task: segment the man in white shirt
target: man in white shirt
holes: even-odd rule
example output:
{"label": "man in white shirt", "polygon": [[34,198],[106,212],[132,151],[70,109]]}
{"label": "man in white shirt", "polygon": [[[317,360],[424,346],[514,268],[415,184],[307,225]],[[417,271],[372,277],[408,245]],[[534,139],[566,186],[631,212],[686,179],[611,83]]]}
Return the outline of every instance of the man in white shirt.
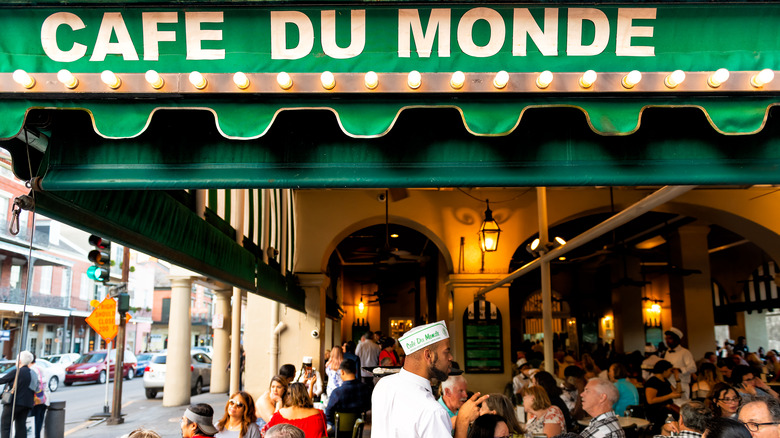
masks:
{"label": "man in white shirt", "polygon": [[683,393],[682,400],[690,400],[690,389],[691,375],[697,371],[695,360],[691,352],[687,349],[681,346],[680,342],[683,337],[683,333],[675,327],[671,327],[665,334],[665,339],[668,349],[665,353],[663,358],[673,365],[675,372],[675,379],[679,378],[682,385],[681,389]]}
{"label": "man in white shirt", "polygon": [[[405,364],[398,374],[382,378],[376,386],[372,395],[372,417],[371,438],[449,438],[453,437],[452,424],[446,411],[436,400],[432,393],[430,381],[433,377],[442,382],[446,380],[451,369],[451,356],[449,336],[444,320],[412,329],[398,340],[406,354]],[[467,436],[469,424],[478,417],[480,404],[487,399],[487,395],[482,397],[477,393],[460,407],[455,426],[454,438],[463,438]]]}
{"label": "man in white shirt", "polygon": [[[374,332],[368,331],[362,336],[359,344],[356,349],[355,354],[360,358],[361,367],[374,367],[378,366],[378,358],[382,348],[374,341]],[[360,373],[364,383],[373,386],[373,374],[363,368]]]}

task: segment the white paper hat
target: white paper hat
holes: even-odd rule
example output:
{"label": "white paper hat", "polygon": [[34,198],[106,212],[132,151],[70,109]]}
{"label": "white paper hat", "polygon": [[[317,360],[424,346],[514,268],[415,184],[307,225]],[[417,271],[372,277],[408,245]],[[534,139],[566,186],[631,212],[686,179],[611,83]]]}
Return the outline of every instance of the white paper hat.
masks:
{"label": "white paper hat", "polygon": [[433,323],[416,327],[412,329],[401,337],[399,341],[406,355],[411,354],[425,347],[450,337],[444,320]]}

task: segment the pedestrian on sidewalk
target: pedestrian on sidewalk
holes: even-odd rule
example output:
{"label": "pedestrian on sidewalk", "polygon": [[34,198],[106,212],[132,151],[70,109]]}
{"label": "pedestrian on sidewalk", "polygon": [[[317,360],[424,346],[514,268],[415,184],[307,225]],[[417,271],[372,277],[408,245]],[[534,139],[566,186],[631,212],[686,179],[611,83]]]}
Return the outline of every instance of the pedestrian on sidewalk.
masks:
{"label": "pedestrian on sidewalk", "polygon": [[[34,372],[37,377],[37,382],[31,381],[30,387],[34,392],[34,405],[32,409],[32,415],[34,418],[34,428],[35,438],[40,438],[45,416],[49,403],[48,385],[45,381],[43,370],[36,364],[36,357],[33,353],[33,361],[29,364],[30,369]],[[33,375],[31,372],[31,380]]]}
{"label": "pedestrian on sidewalk", "polygon": [[[31,380],[31,374],[29,366],[33,359],[33,354],[26,350],[19,353],[17,361],[17,368],[16,372],[11,372],[0,378],[0,384],[6,384],[6,388],[3,395],[3,406],[2,415],[0,421],[0,438],[10,438],[10,432],[12,420],[15,424],[15,437],[26,437],[26,420],[30,411],[34,404],[34,397],[33,391],[29,388]],[[10,398],[6,399],[5,392],[10,392]]]}

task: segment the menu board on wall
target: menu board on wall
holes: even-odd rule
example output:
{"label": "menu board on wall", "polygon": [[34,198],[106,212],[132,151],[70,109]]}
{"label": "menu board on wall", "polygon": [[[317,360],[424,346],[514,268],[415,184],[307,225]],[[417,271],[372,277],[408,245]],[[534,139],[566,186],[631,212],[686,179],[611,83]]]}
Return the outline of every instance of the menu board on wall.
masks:
{"label": "menu board on wall", "polygon": [[503,351],[502,320],[499,309],[490,302],[483,300],[477,300],[467,307],[463,314],[465,373],[504,373]]}

